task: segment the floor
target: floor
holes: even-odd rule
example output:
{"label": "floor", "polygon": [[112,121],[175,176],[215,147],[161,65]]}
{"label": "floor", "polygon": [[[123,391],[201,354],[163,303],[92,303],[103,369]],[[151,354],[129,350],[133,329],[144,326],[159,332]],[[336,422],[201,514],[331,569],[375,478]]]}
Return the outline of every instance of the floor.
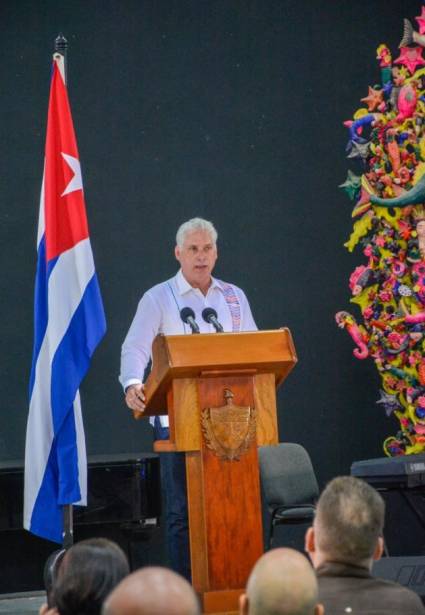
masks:
{"label": "floor", "polygon": [[0,615],[31,615],[38,614],[40,606],[46,602],[45,591],[39,591],[37,592],[24,592],[13,594],[0,594]]}

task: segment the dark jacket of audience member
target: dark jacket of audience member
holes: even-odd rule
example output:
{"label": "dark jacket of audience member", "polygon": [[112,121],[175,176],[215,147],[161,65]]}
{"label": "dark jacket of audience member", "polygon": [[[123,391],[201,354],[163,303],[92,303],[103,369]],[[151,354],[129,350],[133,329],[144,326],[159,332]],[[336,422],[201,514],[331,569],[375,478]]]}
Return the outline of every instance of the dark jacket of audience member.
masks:
{"label": "dark jacket of audience member", "polygon": [[424,614],[425,610],[418,595],[398,584],[373,577],[371,571],[373,561],[381,557],[383,549],[383,532],[385,509],[384,501],[377,491],[363,481],[352,477],[347,476],[336,478],[330,482],[319,498],[313,527],[308,530],[306,536],[306,549],[309,554],[317,574],[319,587],[319,600],[324,606],[326,615],[342,613],[360,613],[364,615],[409,615]]}
{"label": "dark jacket of audience member", "polygon": [[129,565],[125,554],[117,544],[105,538],[93,538],[76,543],[66,553],[60,565],[53,588],[53,601],[59,615],[99,615],[105,598],[112,590],[129,572]]}

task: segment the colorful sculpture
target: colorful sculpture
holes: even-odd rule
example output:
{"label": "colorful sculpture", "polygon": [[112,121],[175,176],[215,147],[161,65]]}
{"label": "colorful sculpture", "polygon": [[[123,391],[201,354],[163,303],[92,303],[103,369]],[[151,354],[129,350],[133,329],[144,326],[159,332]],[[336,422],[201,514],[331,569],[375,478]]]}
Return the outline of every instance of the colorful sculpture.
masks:
{"label": "colorful sculpture", "polygon": [[381,72],[381,86],[368,87],[368,95],[361,99],[366,106],[356,110],[352,118],[343,123],[349,129],[348,158],[363,165],[359,176],[350,170],[344,183],[340,186],[354,203],[352,216],[355,220],[353,232],[345,245],[351,253],[355,246],[361,246],[365,260],[350,276],[351,301],[360,307],[363,322],[360,326],[347,311],[337,312],[336,323],[349,333],[356,345],[354,355],[360,359],[373,358],[382,379],[381,397],[377,403],[383,406],[387,415],[396,417],[399,424],[398,432],[384,441],[384,452],[390,456],[425,452],[425,61],[422,55],[425,39],[425,6],[417,19],[421,32],[415,32],[411,23],[405,19],[403,38],[400,44],[400,55],[393,62],[390,50],[383,44],[376,50]]}

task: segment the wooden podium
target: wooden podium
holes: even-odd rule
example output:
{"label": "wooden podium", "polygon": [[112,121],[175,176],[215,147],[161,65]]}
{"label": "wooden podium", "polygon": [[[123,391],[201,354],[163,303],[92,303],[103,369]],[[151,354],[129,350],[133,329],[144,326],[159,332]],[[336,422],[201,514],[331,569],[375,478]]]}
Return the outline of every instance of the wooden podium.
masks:
{"label": "wooden podium", "polygon": [[156,452],[185,451],[186,464],[192,582],[201,599],[203,613],[220,613],[238,610],[238,599],[243,590],[252,567],[263,552],[262,523],[257,447],[278,443],[275,388],[282,383],[297,361],[294,345],[288,328],[272,331],[191,335],[157,336],[153,345],[153,369],[146,383],[146,415],[169,414],[170,440],[154,442]]}

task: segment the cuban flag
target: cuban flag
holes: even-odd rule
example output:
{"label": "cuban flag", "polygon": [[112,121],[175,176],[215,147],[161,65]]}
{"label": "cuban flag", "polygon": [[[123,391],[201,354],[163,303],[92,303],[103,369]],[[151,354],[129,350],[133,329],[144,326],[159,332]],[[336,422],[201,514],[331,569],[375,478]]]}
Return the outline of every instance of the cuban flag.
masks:
{"label": "cuban flag", "polygon": [[79,158],[65,80],[63,55],[54,54],[48,116],[43,180],[41,192],[37,246],[38,252],[35,292],[35,326],[32,367],[30,381],[30,405],[27,427],[25,457],[24,527],[36,535],[60,543],[63,538],[63,505],[70,504],[86,505],[87,495],[87,466],[84,434],[79,393],[79,387],[88,369],[93,352],[106,331],[106,322],[90,243]]}

